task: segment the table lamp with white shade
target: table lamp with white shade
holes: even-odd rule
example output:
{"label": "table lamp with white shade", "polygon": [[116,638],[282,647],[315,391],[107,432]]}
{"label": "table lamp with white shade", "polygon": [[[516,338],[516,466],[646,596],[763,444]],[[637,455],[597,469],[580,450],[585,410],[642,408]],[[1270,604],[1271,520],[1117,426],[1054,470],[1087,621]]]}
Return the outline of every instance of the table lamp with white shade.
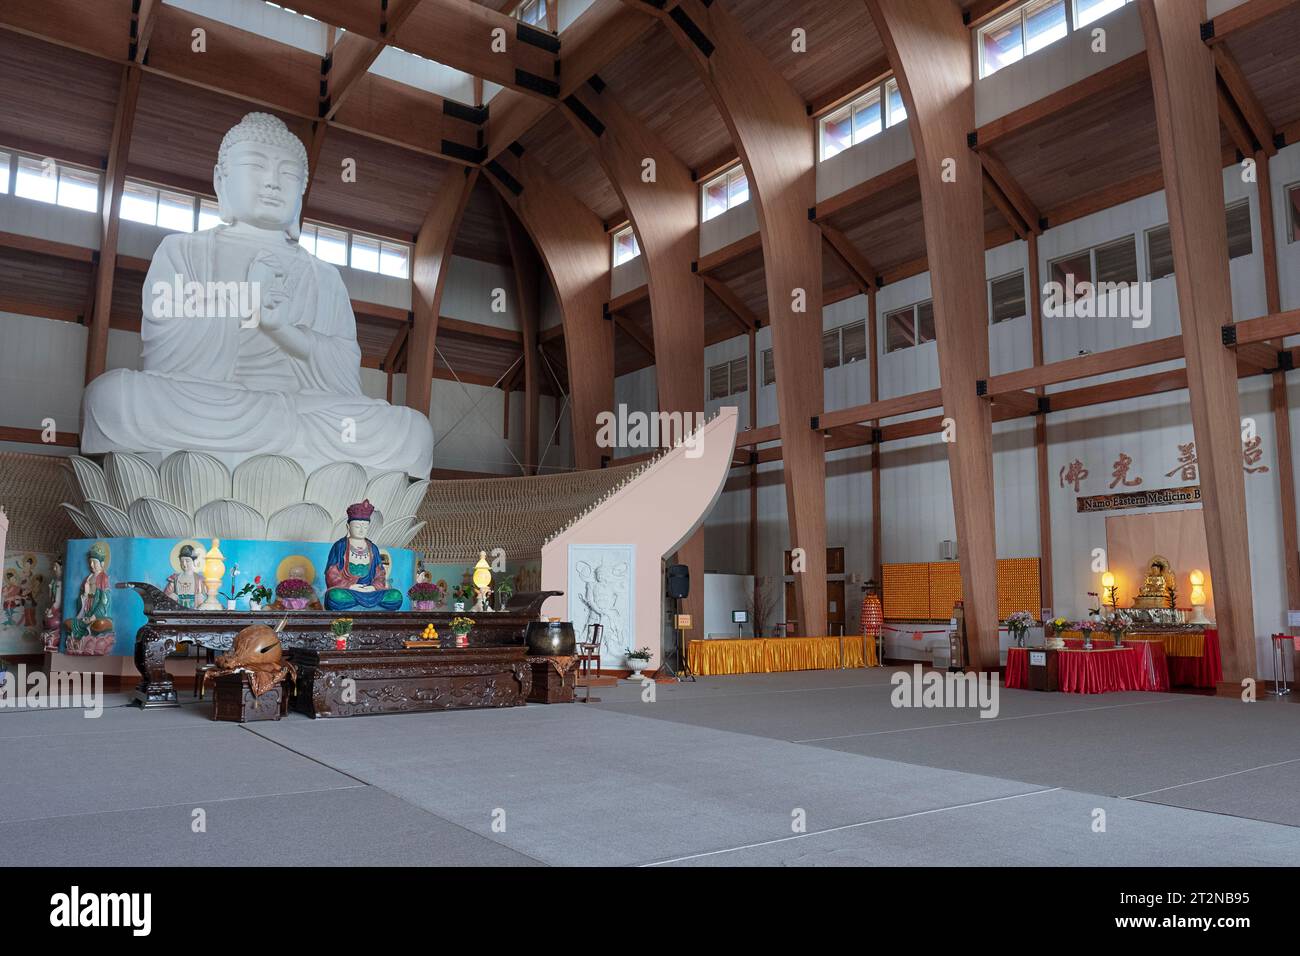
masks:
{"label": "table lamp with white shade", "polygon": [[1114,611],[1116,604],[1116,597],[1117,589],[1115,575],[1107,570],[1102,576],[1102,602],[1103,606],[1108,604]]}
{"label": "table lamp with white shade", "polygon": [[1205,581],[1205,574],[1200,569],[1193,569],[1188,576],[1191,587],[1190,602],[1193,608],[1193,616],[1188,623],[1202,625],[1208,625],[1212,623],[1206,616],[1204,610],[1206,602],[1206,595],[1204,587]]}

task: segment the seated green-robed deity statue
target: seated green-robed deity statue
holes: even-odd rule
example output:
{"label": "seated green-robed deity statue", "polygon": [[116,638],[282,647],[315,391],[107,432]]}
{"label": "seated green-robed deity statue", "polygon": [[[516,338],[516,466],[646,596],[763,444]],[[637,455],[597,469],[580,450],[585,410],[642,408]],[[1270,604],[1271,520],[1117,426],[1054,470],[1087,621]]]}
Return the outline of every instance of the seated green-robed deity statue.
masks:
{"label": "seated green-robed deity statue", "polygon": [[387,570],[381,559],[378,547],[366,537],[374,509],[368,499],[350,506],[347,510],[347,536],[334,543],[329,554],[325,575],[327,590],[324,600],[326,610],[350,611],[359,609],[395,611],[401,608],[403,596],[399,590],[387,586]]}

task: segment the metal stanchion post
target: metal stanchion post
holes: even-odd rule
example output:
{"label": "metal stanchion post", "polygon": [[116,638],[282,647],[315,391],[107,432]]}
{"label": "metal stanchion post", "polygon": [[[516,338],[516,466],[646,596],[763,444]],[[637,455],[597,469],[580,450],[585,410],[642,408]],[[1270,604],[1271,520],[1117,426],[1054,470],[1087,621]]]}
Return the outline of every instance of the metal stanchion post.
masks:
{"label": "metal stanchion post", "polygon": [[1291,694],[1291,689],[1283,677],[1284,669],[1284,654],[1283,649],[1284,641],[1292,640],[1289,635],[1273,634],[1272,638],[1273,650],[1273,689],[1269,692],[1270,696],[1280,697]]}

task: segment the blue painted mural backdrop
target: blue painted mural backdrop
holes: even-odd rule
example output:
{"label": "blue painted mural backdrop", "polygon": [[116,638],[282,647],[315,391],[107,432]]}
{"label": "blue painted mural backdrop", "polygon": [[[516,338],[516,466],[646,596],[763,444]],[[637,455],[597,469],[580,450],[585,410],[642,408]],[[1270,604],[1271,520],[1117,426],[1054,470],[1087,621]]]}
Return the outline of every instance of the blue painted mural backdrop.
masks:
{"label": "blue painted mural backdrop", "polygon": [[[118,590],[115,585],[124,581],[143,581],[164,589],[168,577],[179,569],[175,555],[182,543],[189,541],[203,548],[211,547],[211,539],[164,539],[108,538],[70,540],[66,547],[63,618],[66,623],[81,612],[85,583],[90,571],[88,557],[92,545],[103,545],[108,556],[103,570],[114,587],[109,592],[109,610],[114,638],[109,654],[132,655],[136,631],[146,623],[141,598],[132,590]],[[262,584],[274,591],[279,580],[301,574],[312,586],[318,601],[325,593],[324,572],[331,543],[220,539],[219,545],[227,569],[219,590],[223,596],[237,591],[260,575]],[[411,607],[405,593],[414,581],[416,553],[408,549],[381,548],[381,554],[389,566],[388,582],[403,593],[403,610]],[[237,609],[247,609],[249,598],[245,596],[237,601]],[[70,652],[65,625],[62,649]]]}

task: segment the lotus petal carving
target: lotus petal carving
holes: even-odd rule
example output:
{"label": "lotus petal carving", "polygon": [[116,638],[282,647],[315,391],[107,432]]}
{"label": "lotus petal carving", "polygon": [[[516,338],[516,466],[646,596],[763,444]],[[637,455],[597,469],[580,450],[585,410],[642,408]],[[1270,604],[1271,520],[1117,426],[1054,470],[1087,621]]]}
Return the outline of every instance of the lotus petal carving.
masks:
{"label": "lotus petal carving", "polygon": [[204,504],[194,515],[195,534],[199,536],[225,537],[236,539],[258,540],[266,538],[267,520],[255,509],[241,502],[230,499],[222,499]]}
{"label": "lotus petal carving", "polygon": [[61,505],[67,513],[83,537],[87,538],[98,537],[100,533],[92,519],[75,506],[66,502]]}
{"label": "lotus petal carving", "polygon": [[131,502],[127,510],[133,536],[144,538],[167,537],[189,537],[193,534],[194,520],[190,515],[173,505],[156,497],[143,497]]}
{"label": "lotus petal carving", "polygon": [[157,469],[145,457],[124,453],[106,454],[103,465],[83,456],[69,456],[67,472],[72,500],[62,505],[82,536],[174,538],[196,536],[259,540],[334,541],[346,532],[346,506],[367,497],[375,507],[369,536],[386,547],[405,547],[424,526],[415,518],[431,483],[427,480],[412,481],[402,472],[385,472],[368,479],[364,467],[348,461],[329,464],[307,476],[294,460],[278,455],[255,456],[241,463],[232,474],[215,456],[182,450],[167,457]]}
{"label": "lotus petal carving", "polygon": [[299,502],[281,509],[272,515],[267,524],[267,538],[273,540],[319,541],[327,539],[332,530],[331,516],[319,505],[308,502]]}
{"label": "lotus petal carving", "polygon": [[128,511],[131,504],[140,498],[160,498],[160,476],[151,464],[142,458],[128,453],[114,452],[105,455],[104,474],[110,496],[108,500],[118,509]]}
{"label": "lotus petal carving", "polygon": [[95,526],[99,528],[101,535],[109,537],[133,537],[130,520],[127,513],[106,502],[88,499],[87,504],[88,512]]}
{"label": "lotus petal carving", "polygon": [[162,462],[161,475],[162,497],[193,516],[205,503],[231,497],[231,475],[223,464],[213,456],[202,453],[180,451],[170,455]]}
{"label": "lotus petal carving", "polygon": [[297,462],[287,457],[267,454],[249,458],[237,466],[233,474],[233,498],[249,505],[265,515],[273,515],[291,505],[304,502],[306,474]]}

